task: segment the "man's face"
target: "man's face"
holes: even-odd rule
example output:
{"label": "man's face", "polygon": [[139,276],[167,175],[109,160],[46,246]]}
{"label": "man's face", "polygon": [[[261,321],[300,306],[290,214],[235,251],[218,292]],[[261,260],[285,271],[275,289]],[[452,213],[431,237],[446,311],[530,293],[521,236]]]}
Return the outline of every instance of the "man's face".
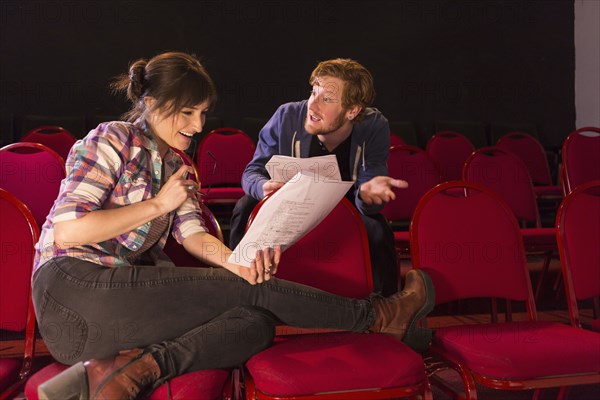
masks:
{"label": "man's face", "polygon": [[308,133],[314,135],[325,135],[338,130],[346,124],[351,124],[347,117],[347,110],[342,107],[342,98],[345,82],[338,78],[327,76],[323,76],[316,79],[313,86],[308,102],[308,108],[305,123],[305,128]]}

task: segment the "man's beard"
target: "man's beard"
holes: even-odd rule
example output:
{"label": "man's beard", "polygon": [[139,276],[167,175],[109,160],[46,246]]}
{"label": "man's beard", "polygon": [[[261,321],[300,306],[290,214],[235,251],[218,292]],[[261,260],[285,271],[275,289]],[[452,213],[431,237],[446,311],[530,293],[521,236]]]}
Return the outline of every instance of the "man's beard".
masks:
{"label": "man's beard", "polygon": [[344,118],[345,111],[340,113],[340,115],[335,119],[331,125],[318,128],[309,127],[308,121],[310,116],[308,112],[305,121],[304,127],[307,132],[312,135],[321,135],[325,136],[340,129],[344,125],[345,121],[345,116]]}

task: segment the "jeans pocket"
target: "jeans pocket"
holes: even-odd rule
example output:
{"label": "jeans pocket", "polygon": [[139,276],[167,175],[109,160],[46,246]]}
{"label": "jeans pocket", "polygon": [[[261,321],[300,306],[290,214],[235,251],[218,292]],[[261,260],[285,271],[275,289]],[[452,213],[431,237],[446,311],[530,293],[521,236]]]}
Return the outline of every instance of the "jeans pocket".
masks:
{"label": "jeans pocket", "polygon": [[82,355],[88,335],[88,328],[87,324],[80,315],[60,303],[46,291],[43,296],[43,301],[39,320],[40,332],[49,351],[57,360],[63,363],[70,364]]}

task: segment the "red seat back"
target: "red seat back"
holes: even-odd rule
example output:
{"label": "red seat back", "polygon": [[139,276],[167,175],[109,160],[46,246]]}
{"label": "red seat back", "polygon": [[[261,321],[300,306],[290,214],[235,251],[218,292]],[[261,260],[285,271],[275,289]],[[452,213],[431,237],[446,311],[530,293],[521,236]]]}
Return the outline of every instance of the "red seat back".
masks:
{"label": "red seat back", "polygon": [[426,149],[427,154],[436,164],[440,170],[443,181],[454,180],[460,180],[464,163],[470,155],[476,149],[468,138],[458,132],[450,131],[444,131],[437,133],[430,138],[427,144]]}
{"label": "red seat back", "polygon": [[77,141],[76,137],[67,130],[59,126],[45,125],[31,130],[24,135],[20,140],[22,142],[29,142],[40,143],[54,150],[65,160],[66,160],[72,146]]}
{"label": "red seat back", "polygon": [[4,355],[14,357],[0,359],[0,398],[13,398],[20,390],[31,372],[35,333],[35,317],[30,299],[31,277],[34,255],[34,246],[39,238],[39,229],[29,209],[14,195],[0,188],[0,213],[2,220],[0,227],[0,327],[3,339],[23,341],[21,343],[1,344]]}
{"label": "red seat back", "polygon": [[41,228],[57,197],[62,179],[65,177],[65,162],[56,152],[45,146],[38,143],[30,143],[20,142],[5,146],[0,149],[0,187],[10,191],[28,206],[37,222]]}
{"label": "red seat back", "polygon": [[564,199],[557,214],[556,223],[561,264],[572,323],[576,326],[580,325],[577,302],[589,298],[600,297],[600,252],[598,246],[600,242],[600,179],[580,185]]}
{"label": "red seat back", "polygon": [[198,148],[196,165],[198,169],[201,182],[203,187],[235,186],[240,187],[242,174],[245,168],[252,158],[255,150],[255,145],[251,138],[242,131],[234,128],[218,128],[208,133],[200,142]]}
{"label": "red seat back", "polygon": [[436,303],[441,303],[462,299],[484,297],[494,297],[525,301],[534,310],[533,298],[520,231],[513,213],[503,200],[489,189],[473,183],[458,181],[451,181],[437,186],[424,195],[416,209],[411,223],[410,238],[414,268],[422,268],[430,273],[436,289]]}
{"label": "red seat back", "polygon": [[569,193],[579,185],[586,182],[600,179],[600,128],[588,127],[578,129],[573,132],[565,139],[562,149],[563,184],[565,187],[565,194]]}
{"label": "red seat back", "polygon": [[2,220],[0,227],[0,322],[0,329],[19,332],[25,330],[31,280],[34,255],[34,246],[39,238],[39,229],[32,214],[22,201],[6,190],[0,188],[0,213]]}
{"label": "red seat back", "polygon": [[512,132],[500,137],[496,146],[511,152],[521,159],[526,165],[534,185],[541,186],[549,186],[553,184],[549,165],[545,150],[539,141],[534,137],[526,133],[518,132]]}
{"label": "red seat back", "polygon": [[[348,297],[364,298],[373,292],[373,285],[369,252],[366,230],[358,211],[347,199],[343,198],[325,219],[317,226],[283,253],[276,277],[312,286],[336,294]],[[248,222],[249,227],[259,210],[265,203],[270,196],[266,196],[254,209]]]}
{"label": "red seat back", "polygon": [[491,189],[508,203],[518,220],[534,223],[538,228],[541,224],[534,189],[526,165],[515,155],[503,149],[496,147],[485,147],[474,152],[465,163],[463,174],[463,180],[483,185]]}
{"label": "red seat back", "polygon": [[427,155],[424,150],[417,147],[406,145],[392,146],[389,153],[388,164],[389,176],[407,181],[409,186],[405,189],[393,189],[396,195],[396,199],[389,202],[383,207],[382,214],[390,221],[410,220],[415,207],[423,194],[440,182],[440,178],[439,173],[434,163]]}

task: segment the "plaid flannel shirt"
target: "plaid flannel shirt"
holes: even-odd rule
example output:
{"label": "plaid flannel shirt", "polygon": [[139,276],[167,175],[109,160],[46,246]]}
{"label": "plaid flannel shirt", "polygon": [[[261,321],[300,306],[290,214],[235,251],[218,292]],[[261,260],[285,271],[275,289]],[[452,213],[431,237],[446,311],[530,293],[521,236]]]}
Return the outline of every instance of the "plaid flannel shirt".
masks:
{"label": "plaid flannel shirt", "polygon": [[[66,178],[61,182],[59,194],[42,228],[40,239],[36,246],[34,271],[50,259],[62,256],[82,258],[101,265],[110,267],[129,266],[126,256],[141,247],[149,230],[150,223],[144,224],[135,229],[103,242],[61,248],[54,243],[54,223],[81,218],[91,211],[121,207],[153,198],[159,192],[161,185],[162,163],[164,162],[165,182],[184,162],[172,149],[161,159],[156,142],[143,121],[131,123],[117,121],[103,123],[74,145],[68,157]],[[179,243],[193,234],[206,231],[197,199],[193,196],[170,214],[169,226],[156,245],[149,250],[152,260],[169,259],[162,250],[166,242],[170,231]]]}

